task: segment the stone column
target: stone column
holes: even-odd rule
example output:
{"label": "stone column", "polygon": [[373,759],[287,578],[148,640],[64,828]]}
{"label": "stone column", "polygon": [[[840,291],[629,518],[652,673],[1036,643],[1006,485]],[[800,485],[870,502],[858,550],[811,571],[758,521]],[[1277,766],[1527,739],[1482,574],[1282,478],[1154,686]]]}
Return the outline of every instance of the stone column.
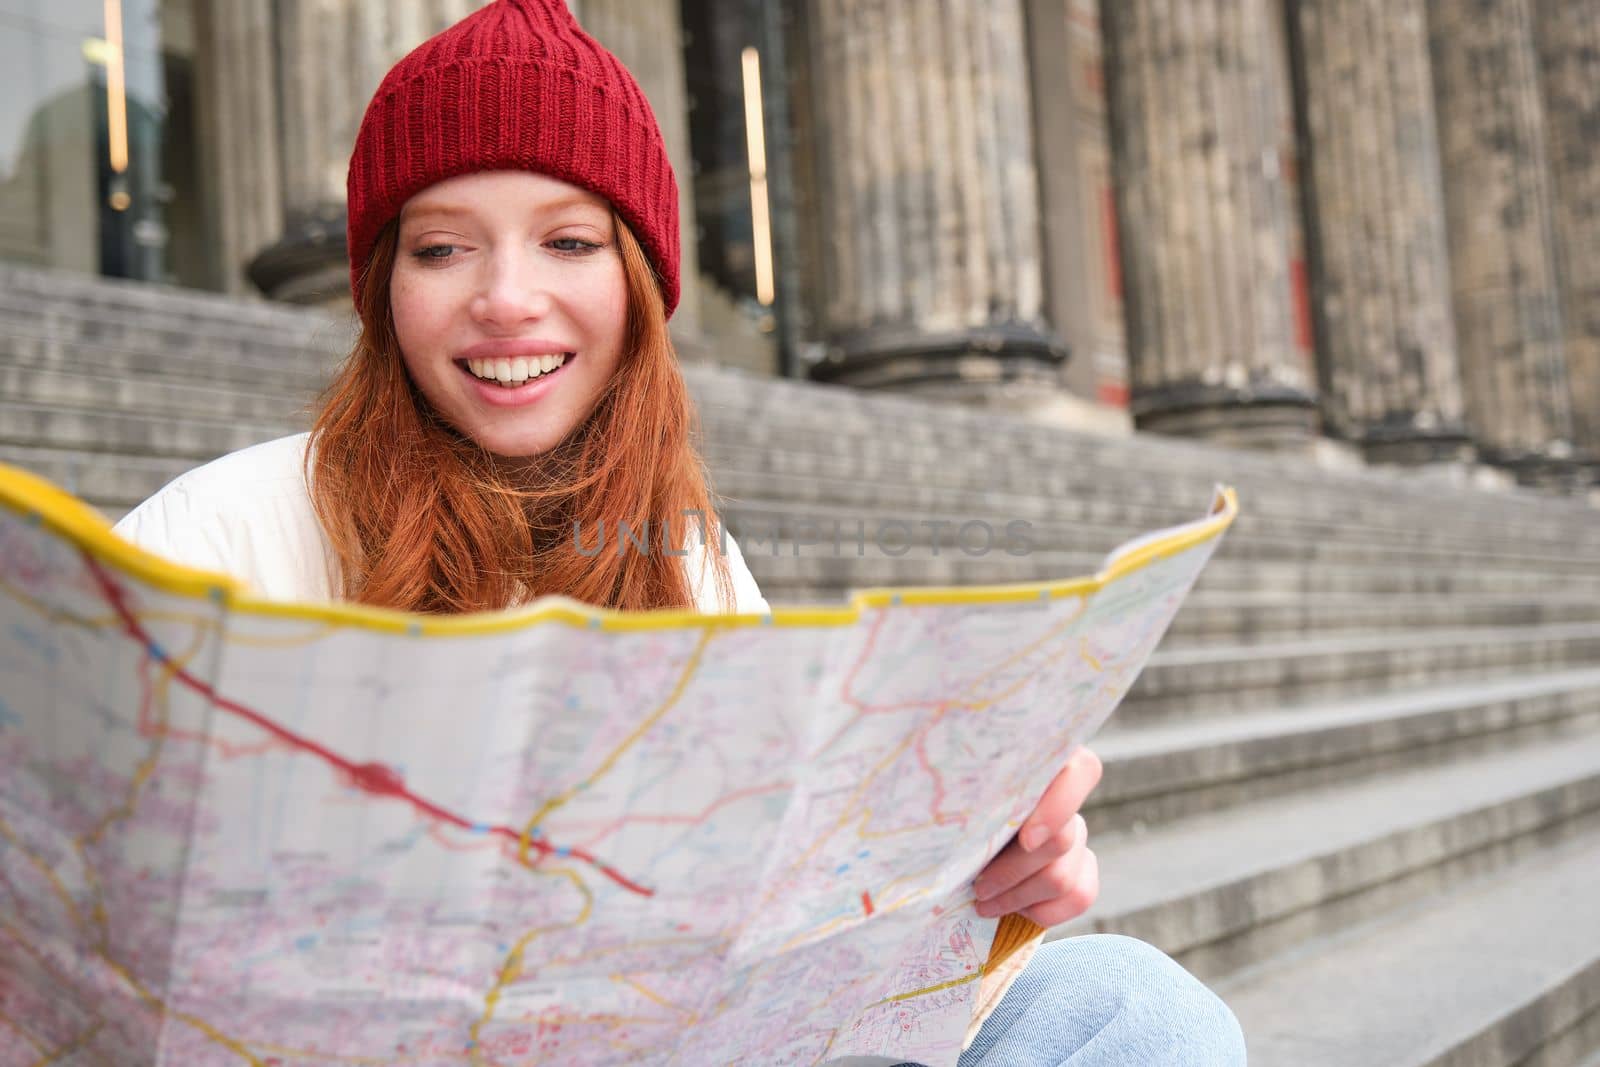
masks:
{"label": "stone column", "polygon": [[1048,318],[1074,356],[1063,377],[1072,394],[1095,401],[1100,421],[1132,427],[1127,415],[1127,363],[1111,193],[1110,162],[1100,29],[1097,0],[1025,0],[1030,58],[1036,150],[1039,162],[1046,306]]}
{"label": "stone column", "polygon": [[1289,0],[1289,14],[1298,76],[1309,240],[1324,429],[1363,448],[1369,459],[1409,462],[1470,458],[1450,298],[1450,277],[1424,0]]}
{"label": "stone column", "polygon": [[660,127],[679,189],[680,225],[680,302],[671,322],[674,335],[691,343],[701,334],[698,252],[693,192],[693,177],[678,0],[568,0],[568,5],[585,30],[612,53],[630,70],[646,95]]}
{"label": "stone column", "polygon": [[1600,463],[1600,0],[1534,0],[1534,27],[1539,57],[1553,195],[1554,230],[1566,358],[1571,397],[1574,444],[1579,454],[1591,464]]}
{"label": "stone column", "polygon": [[1133,411],[1140,428],[1262,446],[1305,447],[1316,429],[1316,390],[1312,368],[1295,343],[1290,253],[1293,220],[1280,145],[1290,96],[1271,0],[1101,0]]}
{"label": "stone column", "polygon": [[345,181],[349,158],[366,105],[389,68],[416,45],[483,5],[481,0],[275,0],[277,82],[282,109],[280,185],[283,191],[283,226],[274,243],[254,256],[249,268],[251,279],[274,299],[342,307],[349,303],[349,281],[345,241]]}
{"label": "stone column", "polygon": [[204,175],[208,175],[205,211],[219,240],[215,261],[224,293],[243,296],[258,292],[248,281],[243,267],[255,254],[281,234],[283,223],[276,63],[273,52],[273,0],[214,0],[196,5],[195,97]]}
{"label": "stone column", "polygon": [[809,368],[813,377],[865,387],[893,388],[973,403],[1030,408],[1056,394],[1064,349],[1043,321],[1038,192],[1032,139],[1021,0],[819,0],[806,6],[810,101],[799,111],[810,116],[816,215],[802,224],[816,232],[814,276],[820,284],[814,321],[826,354]]}
{"label": "stone column", "polygon": [[1432,54],[1452,271],[1453,303],[1469,421],[1483,457],[1532,481],[1564,467],[1571,450],[1571,403],[1563,347],[1543,113],[1528,0],[1429,0]]}

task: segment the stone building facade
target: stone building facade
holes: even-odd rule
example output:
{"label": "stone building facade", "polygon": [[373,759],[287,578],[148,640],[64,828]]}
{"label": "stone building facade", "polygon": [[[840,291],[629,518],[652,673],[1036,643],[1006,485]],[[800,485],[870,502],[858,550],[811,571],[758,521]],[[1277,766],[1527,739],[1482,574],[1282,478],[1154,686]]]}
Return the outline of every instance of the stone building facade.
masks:
{"label": "stone building facade", "polygon": [[[659,117],[682,188],[685,294],[673,327],[684,356],[862,387],[900,390],[1101,428],[1127,427],[1269,448],[1337,447],[1373,462],[1487,464],[1534,483],[1592,480],[1600,444],[1600,0],[818,0],[569,0],[580,21],[636,72]],[[390,63],[482,0],[7,0],[0,25],[1,77],[14,82],[0,116],[0,258],[300,302],[344,301],[343,194],[346,162],[363,106]]]}

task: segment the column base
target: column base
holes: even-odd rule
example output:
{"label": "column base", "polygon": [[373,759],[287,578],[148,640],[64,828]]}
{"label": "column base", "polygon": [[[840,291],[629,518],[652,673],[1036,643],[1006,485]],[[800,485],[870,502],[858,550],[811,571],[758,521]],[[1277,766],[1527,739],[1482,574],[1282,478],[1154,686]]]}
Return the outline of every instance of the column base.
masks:
{"label": "column base", "polygon": [[1582,495],[1595,483],[1595,463],[1585,461],[1586,457],[1560,456],[1532,453],[1503,453],[1485,449],[1482,456],[1485,462],[1509,474],[1519,486],[1551,491],[1569,495]]}
{"label": "column base", "polygon": [[1446,465],[1468,467],[1477,460],[1477,449],[1464,429],[1450,428],[1435,430],[1420,430],[1414,427],[1391,429],[1370,429],[1355,440],[1369,464],[1413,467]]}
{"label": "column base", "polygon": [[256,255],[247,265],[247,273],[253,283],[270,299],[287,303],[337,308],[351,305],[345,210],[340,206],[291,216],[280,239]]}
{"label": "column base", "polygon": [[826,356],[808,369],[813,380],[862,388],[920,392],[926,394],[981,395],[989,385],[1016,383],[1060,389],[1060,368],[1069,356],[1065,344],[1032,327],[1018,324],[939,333],[903,328],[879,328],[842,335],[828,346]]}
{"label": "column base", "polygon": [[1135,388],[1133,415],[1138,431],[1199,439],[1224,446],[1266,451],[1310,454],[1319,433],[1319,415],[1314,397],[1290,386],[1266,385],[1249,389],[1192,384],[1152,389]]}

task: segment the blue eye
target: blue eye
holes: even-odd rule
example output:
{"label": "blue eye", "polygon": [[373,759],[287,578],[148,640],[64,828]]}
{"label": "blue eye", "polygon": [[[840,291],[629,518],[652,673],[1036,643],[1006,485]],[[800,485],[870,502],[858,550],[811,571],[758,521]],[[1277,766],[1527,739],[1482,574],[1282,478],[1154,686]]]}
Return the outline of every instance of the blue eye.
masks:
{"label": "blue eye", "polygon": [[[550,242],[558,251],[569,254],[586,254],[602,247],[601,245],[586,241],[573,237],[565,237],[556,239]],[[565,245],[573,247],[559,247]]]}
{"label": "blue eye", "polygon": [[446,244],[438,244],[421,248],[411,254],[418,260],[439,262],[445,260],[447,256],[436,255],[430,254],[440,250],[454,250],[457,246]]}

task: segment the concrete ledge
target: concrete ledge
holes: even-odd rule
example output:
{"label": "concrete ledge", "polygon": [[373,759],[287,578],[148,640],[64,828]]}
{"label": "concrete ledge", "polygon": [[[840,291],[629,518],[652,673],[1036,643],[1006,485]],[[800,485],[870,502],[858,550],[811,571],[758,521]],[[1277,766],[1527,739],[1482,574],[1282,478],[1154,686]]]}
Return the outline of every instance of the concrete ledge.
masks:
{"label": "concrete ledge", "polygon": [[1105,763],[1104,777],[1085,808],[1097,833],[1161,825],[1171,820],[1336,783],[1442,763],[1560,736],[1575,736],[1600,726],[1600,667],[1393,693],[1318,707],[1304,707],[1147,729],[1129,728],[1117,714],[1091,745]]}
{"label": "concrete ledge", "polygon": [[1127,726],[1229,714],[1243,710],[1333,699],[1400,688],[1586,666],[1600,662],[1600,627],[1590,622],[1528,627],[1436,630],[1417,633],[1317,639],[1242,647],[1157,649],[1116,715]]}
{"label": "concrete ledge", "polygon": [[1348,782],[1192,818],[1140,834],[1115,834],[1094,842],[1102,875],[1102,897],[1089,914],[1052,931],[1051,937],[1102,931],[1126,933],[1150,941],[1206,977],[1232,973],[1307,941],[1367,921],[1417,897],[1533,853],[1559,839],[1600,829],[1600,734],[1592,734],[1385,776],[1381,780]]}
{"label": "concrete ledge", "polygon": [[1600,893],[1600,841],[1591,835],[1572,839],[1549,853],[1444,897],[1424,900],[1318,953],[1291,958],[1219,986],[1244,1027],[1253,1067],[1338,1067],[1377,1063],[1407,1067],[1506,1067],[1530,1064],[1572,1064],[1588,1050],[1578,1041],[1567,1046],[1572,1058],[1558,1058],[1567,1032],[1592,1025],[1600,1003]]}

